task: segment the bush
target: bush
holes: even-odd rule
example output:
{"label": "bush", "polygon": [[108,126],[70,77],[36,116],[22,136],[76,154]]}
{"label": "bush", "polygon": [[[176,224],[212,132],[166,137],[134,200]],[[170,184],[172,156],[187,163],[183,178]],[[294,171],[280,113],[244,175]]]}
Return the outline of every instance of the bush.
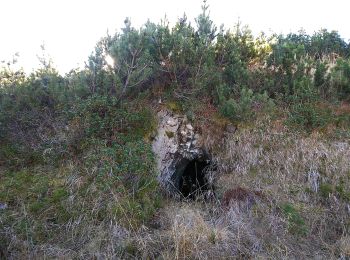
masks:
{"label": "bush", "polygon": [[275,105],[272,99],[269,98],[266,92],[262,94],[254,94],[252,90],[244,87],[240,90],[240,95],[239,99],[230,98],[226,101],[223,97],[225,96],[222,91],[219,95],[222,98],[219,97],[221,105],[219,107],[221,114],[226,117],[232,120],[237,121],[245,121],[254,120],[258,111],[269,112],[267,113],[272,113]]}
{"label": "bush", "polygon": [[118,194],[118,200],[113,205],[103,204],[97,211],[97,218],[101,220],[114,217],[121,223],[127,227],[136,227],[147,222],[153,215],[155,211],[160,205],[161,199],[156,178],[153,153],[146,137],[154,130],[155,122],[152,112],[143,105],[131,102],[127,104],[120,102],[119,98],[94,95],[74,106],[70,113],[70,123],[76,129],[82,129],[70,152],[83,158],[82,168],[93,169],[94,173],[91,180],[86,186],[93,185],[99,190],[98,196],[102,197],[106,194]]}
{"label": "bush", "polygon": [[321,99],[333,101],[338,99],[338,95],[333,82],[331,80],[331,71],[330,66],[331,68],[331,63],[326,61],[323,62],[317,61],[315,70],[314,79],[314,83],[315,87],[320,95]]}
{"label": "bush", "polygon": [[287,124],[298,127],[302,127],[304,129],[308,130],[312,130],[316,128],[322,128],[326,127],[329,123],[333,122],[334,118],[333,114],[331,109],[325,106],[323,106],[317,103],[298,103],[291,106],[289,113],[288,119],[287,120]]}
{"label": "bush", "polygon": [[123,144],[119,144],[115,141],[108,147],[100,140],[91,140],[92,145],[87,152],[84,153],[84,166],[95,170],[93,181],[97,188],[101,196],[112,192],[118,194],[118,199],[111,208],[107,208],[107,204],[98,210],[110,217],[115,216],[119,222],[128,227],[131,225],[135,227],[148,222],[155,212],[156,209],[160,207],[161,199],[155,170],[154,159],[150,144],[141,139],[127,142]]}
{"label": "bush", "polygon": [[61,130],[64,124],[62,117],[63,107],[68,106],[67,90],[64,83],[64,79],[53,69],[48,68],[46,69],[41,69],[29,76],[22,76],[18,78],[18,72],[8,72],[6,77],[2,78],[0,84],[0,156],[0,163],[12,167],[30,165],[44,161],[42,155],[44,150],[60,144],[57,135]]}
{"label": "bush", "polygon": [[330,194],[333,193],[333,188],[331,184],[327,183],[323,183],[321,184],[320,185],[320,189],[319,187],[320,193],[320,195],[324,198],[329,198]]}
{"label": "bush", "polygon": [[233,120],[240,121],[244,121],[250,119],[254,116],[254,112],[252,107],[254,99],[254,96],[252,90],[243,87],[240,93],[240,98],[237,100],[230,98],[227,100],[223,101],[221,105],[220,106],[220,111],[222,115]]}
{"label": "bush", "polygon": [[343,59],[341,58],[337,60],[336,66],[332,69],[331,76],[331,81],[334,86],[334,87],[337,92],[339,98],[346,100],[350,100],[350,60],[348,59]]}
{"label": "bush", "polygon": [[83,129],[83,136],[80,138],[100,138],[109,142],[113,140],[118,141],[122,143],[131,140],[142,138],[152,131],[155,123],[151,110],[146,107],[139,107],[137,101],[127,104],[122,103],[115,97],[99,96],[95,95],[76,104],[70,112],[71,123],[77,124],[79,129]]}
{"label": "bush", "polygon": [[304,220],[300,214],[297,210],[293,205],[289,203],[284,203],[281,207],[283,215],[287,218],[288,230],[290,232],[295,235],[305,236],[308,232],[308,230]]}

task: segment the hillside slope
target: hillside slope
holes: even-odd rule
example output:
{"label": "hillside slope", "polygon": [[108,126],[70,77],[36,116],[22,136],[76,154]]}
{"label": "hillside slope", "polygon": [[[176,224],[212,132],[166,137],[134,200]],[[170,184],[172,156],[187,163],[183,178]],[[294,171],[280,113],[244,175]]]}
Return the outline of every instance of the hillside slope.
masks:
{"label": "hillside slope", "polygon": [[[218,29],[210,19],[205,1],[194,27],[184,15],[172,28],[166,21],[156,24],[149,21],[139,29],[132,27],[128,18],[120,32],[101,38],[83,69],[76,69],[63,76],[57,72],[50,61],[41,60],[42,67],[28,75],[21,70],[14,70],[12,62],[4,63],[0,71],[0,258],[15,259],[40,258],[87,259],[226,259],[237,258],[300,259],[315,258],[346,259],[350,257],[350,46],[336,31],[321,30],[310,36],[303,33],[254,37],[247,27],[236,25],[233,30]],[[154,149],[157,140],[173,140],[176,147],[170,161],[162,163]],[[168,128],[161,129],[158,115],[163,113],[178,121],[167,122]],[[170,181],[164,186],[162,180]]]}

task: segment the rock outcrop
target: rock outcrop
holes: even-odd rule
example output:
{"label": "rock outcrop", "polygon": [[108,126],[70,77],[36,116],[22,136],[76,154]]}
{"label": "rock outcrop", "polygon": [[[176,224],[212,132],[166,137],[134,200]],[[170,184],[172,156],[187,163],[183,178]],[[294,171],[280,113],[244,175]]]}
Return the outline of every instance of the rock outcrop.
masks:
{"label": "rock outcrop", "polygon": [[204,160],[205,156],[205,151],[201,148],[200,141],[200,134],[196,132],[194,128],[185,116],[175,115],[168,111],[160,111],[158,114],[158,132],[153,143],[153,150],[156,156],[157,166],[159,174],[158,179],[161,185],[164,189],[172,194],[179,194],[182,183],[181,181],[182,175],[187,165],[193,160]]}

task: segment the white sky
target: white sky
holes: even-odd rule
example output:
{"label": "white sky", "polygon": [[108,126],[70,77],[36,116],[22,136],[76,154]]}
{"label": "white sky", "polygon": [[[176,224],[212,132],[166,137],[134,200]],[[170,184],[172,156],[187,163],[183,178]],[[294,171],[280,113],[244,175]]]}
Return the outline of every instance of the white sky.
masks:
{"label": "white sky", "polygon": [[[191,20],[200,13],[201,0],[126,0],[122,1],[118,0],[0,0],[0,60],[9,60],[16,51],[20,54],[19,63],[27,71],[37,68],[39,63],[36,55],[41,53],[40,46],[44,42],[48,53],[52,58],[55,65],[61,73],[67,72],[71,69],[83,64],[99,39],[106,34],[107,28],[111,34],[123,26],[124,17],[131,17],[132,25],[138,27],[149,19],[157,24],[165,14],[172,23],[185,12]],[[338,30],[341,36],[347,40],[350,38],[350,0],[295,0],[291,1],[281,0],[208,0],[212,18],[218,26],[223,22],[226,28],[230,28],[239,20],[244,24],[248,24],[255,34],[261,31],[268,33],[272,31],[279,33],[297,32],[300,28],[304,28],[309,34],[322,28]]]}

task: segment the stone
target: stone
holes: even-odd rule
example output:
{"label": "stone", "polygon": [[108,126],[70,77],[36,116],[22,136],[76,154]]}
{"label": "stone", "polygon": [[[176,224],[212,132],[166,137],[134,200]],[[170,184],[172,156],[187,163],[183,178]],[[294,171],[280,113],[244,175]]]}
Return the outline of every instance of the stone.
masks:
{"label": "stone", "polygon": [[167,111],[163,110],[158,113],[158,128],[157,134],[152,143],[152,149],[156,157],[157,169],[159,173],[158,180],[163,188],[170,193],[175,194],[177,193],[180,179],[179,174],[184,170],[186,166],[191,160],[203,158],[205,153],[203,148],[199,146],[201,137],[199,133],[195,133],[192,125],[188,123],[186,117],[182,117],[179,115],[174,115]]}
{"label": "stone", "polygon": [[8,208],[6,207],[8,207],[6,203],[1,203],[0,201],[0,210],[4,210]]}
{"label": "stone", "polygon": [[235,133],[237,129],[235,125],[234,127],[234,125],[230,123],[231,124],[227,124],[226,126],[226,130],[225,128],[226,132],[231,133]]}
{"label": "stone", "polygon": [[317,193],[319,189],[319,185],[320,175],[317,171],[313,170],[310,170],[308,173],[308,180],[310,187],[310,188],[313,192]]}
{"label": "stone", "polygon": [[186,127],[188,130],[192,131],[193,129],[193,128],[191,124],[187,124]]}
{"label": "stone", "polygon": [[169,118],[171,119],[167,120],[166,124],[167,122],[167,126],[168,125],[172,127],[177,125],[177,121],[173,118]]}

